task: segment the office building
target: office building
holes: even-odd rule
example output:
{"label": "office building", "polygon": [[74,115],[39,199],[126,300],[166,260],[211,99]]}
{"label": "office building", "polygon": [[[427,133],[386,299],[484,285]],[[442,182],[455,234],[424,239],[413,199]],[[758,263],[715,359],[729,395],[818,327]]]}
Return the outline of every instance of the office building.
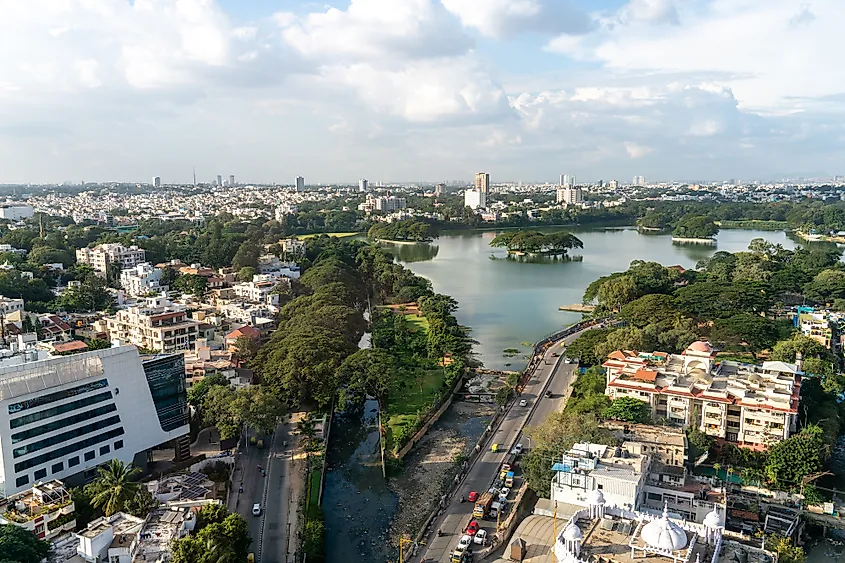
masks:
{"label": "office building", "polygon": [[37,483],[52,479],[77,481],[99,465],[113,459],[145,466],[148,450],[175,439],[180,439],[179,453],[183,456],[189,421],[183,355],[164,356],[143,363],[135,346],[117,347],[8,365],[0,361],[0,407],[7,422],[0,429],[0,451],[2,458],[0,469],[0,498],[20,493]]}
{"label": "office building", "polygon": [[126,343],[157,352],[169,353],[192,348],[198,336],[200,322],[190,319],[184,306],[174,304],[162,297],[146,298],[144,305],[119,311],[113,316],[105,318],[110,340]]}
{"label": "office building", "polygon": [[488,173],[480,172],[475,175],[475,190],[486,195],[489,191],[490,185],[490,177]]}
{"label": "office building", "polygon": [[802,372],[799,365],[770,360],[758,366],[723,360],[716,363],[714,350],[708,342],[693,342],[682,354],[668,354],[663,352],[641,353],[630,351],[614,351],[605,362],[607,384],[606,393],[610,398],[633,397],[648,404],[654,420],[665,420],[670,424],[685,426],[694,425],[707,434],[746,447],[765,447],[787,438],[796,431]]}
{"label": "office building", "polygon": [[162,187],[161,186],[161,178],[158,176],[154,176],[152,182],[153,187],[158,188]]}
{"label": "office building", "polygon": [[229,185],[230,187],[234,187],[235,185],[235,177],[234,175],[230,175],[229,178]]}
{"label": "office building", "polygon": [[360,179],[359,182],[359,192],[366,192],[368,189],[368,180],[364,179]]}
{"label": "office building", "polygon": [[127,295],[134,297],[145,297],[152,293],[159,293],[168,289],[167,287],[161,284],[163,271],[146,262],[121,271],[120,278],[121,287],[125,291]]}
{"label": "office building", "polygon": [[34,210],[32,206],[25,204],[5,204],[0,206],[0,219],[5,219],[13,221],[19,221],[23,219],[29,218],[34,215]]}
{"label": "office building", "polygon": [[217,181],[216,179],[217,185],[218,187],[222,187],[223,184],[222,175],[217,175]]}
{"label": "office building", "polygon": [[296,176],[295,181],[295,188],[296,192],[304,192],[305,190],[305,181],[304,177],[300,176]]}
{"label": "office building", "polygon": [[469,207],[474,210],[481,208],[484,209],[487,205],[487,193],[474,189],[465,190],[464,198],[465,196],[465,207]]}
{"label": "office building", "polygon": [[114,264],[119,265],[121,269],[131,268],[146,261],[145,250],[134,245],[126,247],[119,243],[108,243],[99,245],[93,248],[85,247],[77,250],[76,253],[77,262],[86,264],[90,266],[97,272],[104,275],[108,270],[109,265]]}

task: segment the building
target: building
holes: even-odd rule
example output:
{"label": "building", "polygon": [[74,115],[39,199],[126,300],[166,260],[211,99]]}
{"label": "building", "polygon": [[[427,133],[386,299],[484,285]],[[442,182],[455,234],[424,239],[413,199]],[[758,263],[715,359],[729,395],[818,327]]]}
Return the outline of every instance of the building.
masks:
{"label": "building", "polygon": [[280,240],[280,244],[282,248],[285,255],[304,255],[306,248],[306,242],[298,239],[292,238]]}
{"label": "building", "polygon": [[223,183],[222,177],[223,176],[218,174],[216,178],[216,184],[218,187],[222,187]]}
{"label": "building", "polygon": [[560,180],[560,186],[565,187],[574,187],[576,184],[576,177],[573,175],[561,175]]}
{"label": "building", "polygon": [[152,186],[156,188],[160,188],[161,186],[161,178],[158,176],[154,176],[152,180]]}
{"label": "building", "polygon": [[232,287],[235,295],[239,298],[253,303],[264,304],[270,306],[278,306],[279,300],[279,295],[272,292],[276,285],[274,282],[266,281],[248,282],[234,284]]}
{"label": "building", "polygon": [[286,203],[281,203],[275,210],[275,217],[276,221],[282,221],[286,215],[295,215],[298,211],[298,207],[296,204]]}
{"label": "building", "polygon": [[145,250],[134,245],[126,247],[119,243],[108,243],[99,245],[93,248],[85,247],[77,250],[76,253],[77,262],[90,265],[97,273],[105,275],[108,270],[109,265],[116,264],[122,269],[132,268],[146,261],[146,257]]}
{"label": "building", "polygon": [[75,505],[68,490],[64,486],[62,482],[54,479],[34,485],[30,488],[0,500],[0,524],[9,524],[18,526],[33,532],[39,539],[48,540],[63,532],[72,530],[76,527],[75,510]]}
{"label": "building", "polygon": [[22,299],[10,298],[0,295],[0,312],[5,318],[11,314],[24,311],[24,302]]}
{"label": "building", "polygon": [[166,285],[162,285],[161,282],[163,271],[155,267],[148,263],[144,262],[133,267],[122,270],[120,276],[120,280],[121,286],[127,294],[133,297],[145,297],[152,293],[159,293],[168,289]]}
{"label": "building", "polygon": [[10,253],[15,254],[19,256],[25,256],[28,252],[24,249],[19,249],[14,247],[9,244],[0,244],[0,253]]}
{"label": "building", "polygon": [[641,353],[630,351],[616,351],[610,354],[605,364],[607,381],[606,394],[612,399],[625,396],[636,398],[648,404],[655,420],[664,419],[669,423],[683,426],[694,425],[709,435],[747,447],[765,448],[770,444],[787,438],[796,430],[802,373],[798,365],[772,361],[757,365],[726,361],[716,362],[714,350],[709,343],[699,341],[692,344],[681,354],[668,354],[663,352]]}
{"label": "building", "polygon": [[0,219],[5,219],[13,221],[19,221],[23,219],[29,218],[34,215],[34,210],[32,206],[24,204],[11,203],[13,204],[8,204],[0,205]]}
{"label": "building", "polygon": [[189,431],[184,366],[182,355],[165,356],[143,363],[134,345],[117,347],[8,365],[0,363],[0,407],[7,422],[0,430],[0,451],[2,458],[0,469],[0,497],[21,493],[33,484],[50,479],[84,481],[85,476],[99,465],[113,459],[145,467],[148,450],[172,440],[180,439],[183,454]]}
{"label": "building", "polygon": [[234,187],[235,185],[235,177],[233,174],[229,176],[229,185],[230,187]]}
{"label": "building", "polygon": [[610,182],[609,180],[608,186],[611,190],[615,190],[618,189],[618,181],[616,180],[611,180]]}
{"label": "building", "polygon": [[833,340],[833,329],[832,324],[840,320],[842,315],[836,314],[832,315],[827,311],[816,311],[810,307],[799,307],[794,319],[794,324],[800,330],[802,334],[818,342],[830,350]]}
{"label": "building", "polygon": [[582,188],[566,185],[565,187],[557,189],[556,194],[556,199],[558,203],[569,205],[581,204],[583,201],[583,193]]}
{"label": "building", "polygon": [[447,192],[447,188],[446,184],[440,183],[439,183],[435,185],[434,192],[435,197],[439,197],[443,195]]}
{"label": "building", "polygon": [[382,196],[374,199],[374,209],[378,211],[389,212],[393,212],[407,207],[406,198],[393,196]]}
{"label": "building", "polygon": [[487,208],[487,192],[483,192],[476,189],[469,189],[464,192],[465,203],[465,207],[469,207],[474,210]]}
{"label": "building", "polygon": [[490,185],[490,177],[488,173],[480,172],[475,175],[475,190],[486,195],[489,191]]}
{"label": "building", "polygon": [[190,319],[184,306],[173,304],[163,297],[146,298],[145,305],[118,311],[114,316],[105,318],[110,339],[134,345],[140,348],[166,353],[189,349],[193,346],[198,336],[200,322]]}
{"label": "building", "polygon": [[642,176],[634,176],[632,182],[633,186],[644,186],[646,185],[645,178]]}
{"label": "building", "polygon": [[295,191],[298,192],[304,192],[305,190],[305,181],[304,177],[300,176],[296,176],[295,181]]}
{"label": "building", "polygon": [[366,192],[368,189],[368,180],[366,179],[360,179],[359,182],[359,192]]}

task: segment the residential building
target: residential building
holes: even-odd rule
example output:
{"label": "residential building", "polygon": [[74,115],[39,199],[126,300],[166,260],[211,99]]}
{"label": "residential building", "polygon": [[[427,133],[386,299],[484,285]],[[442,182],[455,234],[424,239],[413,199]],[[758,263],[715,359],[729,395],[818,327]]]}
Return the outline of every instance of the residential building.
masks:
{"label": "residential building", "polygon": [[562,175],[560,179],[560,186],[568,188],[576,186],[576,177],[573,175]]}
{"label": "residential building", "polygon": [[717,361],[712,347],[708,342],[693,342],[682,354],[669,354],[662,352],[642,353],[631,351],[616,351],[610,354],[605,364],[607,381],[606,394],[613,399],[625,396],[636,398],[648,404],[653,418],[684,426],[694,425],[709,435],[747,447],[765,448],[770,444],[787,438],[796,430],[802,373],[798,365],[773,361],[752,365],[729,361]]}
{"label": "residential building", "polygon": [[277,221],[282,221],[286,215],[295,215],[298,211],[298,207],[296,204],[286,203],[281,203],[275,210],[274,216]]}
{"label": "residential building", "polygon": [[22,256],[26,255],[27,251],[24,249],[20,249],[16,248],[9,244],[0,244],[0,253],[10,253]]}
{"label": "residential building", "polygon": [[225,343],[227,350],[232,351],[236,346],[238,339],[244,337],[257,341],[261,338],[261,332],[249,325],[245,325],[232,331],[225,336]]}
{"label": "residential building", "polygon": [[616,180],[610,180],[608,184],[609,189],[614,190],[618,189],[618,181]]}
{"label": "residential building", "polygon": [[833,338],[833,331],[832,324],[841,321],[842,315],[838,313],[832,313],[826,310],[816,311],[811,307],[799,307],[794,319],[794,324],[800,330],[802,334],[818,342],[827,348],[831,349]]}
{"label": "residential building", "polygon": [[556,190],[556,202],[568,205],[573,205],[583,203],[583,193],[582,188],[570,186],[566,186]]}
{"label": "residential building", "polygon": [[127,294],[133,297],[145,297],[152,293],[159,293],[168,289],[166,285],[161,284],[163,271],[145,262],[121,271],[120,280],[121,286]]}
{"label": "residential building", "polygon": [[367,192],[368,188],[368,180],[366,179],[360,179],[359,182],[359,192]]}
{"label": "residential building", "polygon": [[[269,275],[273,281],[278,281],[282,278],[288,278],[297,279],[300,277],[301,269],[295,262],[283,262],[276,256],[272,254],[266,254],[259,257],[259,264],[257,269],[260,275]],[[261,281],[254,278],[253,281]]]}
{"label": "residential building", "polygon": [[634,176],[632,182],[633,186],[644,186],[646,185],[645,178],[642,176]]}
{"label": "residential building", "polygon": [[376,211],[393,212],[407,207],[406,198],[393,196],[382,196],[374,199],[374,207]]}
{"label": "residential building", "polygon": [[447,188],[446,184],[440,183],[439,183],[435,185],[434,194],[437,197],[441,196],[445,194],[447,190]]}
{"label": "residential building", "polygon": [[485,194],[489,193],[490,183],[490,175],[484,172],[480,172],[475,174],[475,184],[474,189],[479,192]]}
{"label": "residential building", "polygon": [[24,312],[24,302],[22,299],[10,298],[0,295],[0,313],[5,317],[17,312]]}
{"label": "residential building", "polygon": [[73,530],[77,524],[74,516],[75,506],[70,494],[61,481],[53,479],[42,483],[37,483],[30,488],[0,500],[0,524],[15,525],[33,532],[39,539],[49,540],[63,532]]}
{"label": "residential building", "polygon": [[158,176],[154,176],[152,182],[153,187],[158,188],[162,187],[161,186],[161,178]]}
{"label": "residential building", "polygon": [[280,241],[283,251],[287,255],[304,255],[306,247],[306,242],[295,238],[291,238],[289,239],[284,239]]}
{"label": "residential building", "polygon": [[135,346],[122,346],[70,355],[31,360],[12,363],[0,362],[0,409],[8,423],[0,429],[0,497],[14,495],[47,478],[81,482],[87,472],[112,459],[144,466],[150,449],[172,440],[179,441],[178,456],[187,455],[188,413],[183,359],[181,355],[164,356],[143,363]]}
{"label": "residential building", "polygon": [[109,265],[114,264],[118,265],[122,269],[132,268],[146,261],[146,257],[145,250],[134,245],[126,247],[119,243],[108,243],[99,245],[93,248],[86,247],[76,250],[76,254],[77,262],[89,265],[97,272],[104,275],[108,270]]}
{"label": "residential building", "polygon": [[278,306],[279,300],[279,295],[271,292],[277,284],[267,281],[260,282],[246,282],[234,284],[232,288],[236,297],[253,303],[264,304],[270,306]]}
{"label": "residential building", "polygon": [[32,206],[27,204],[12,203],[10,204],[6,204],[0,205],[0,219],[5,219],[13,221],[19,221],[23,219],[29,218],[34,215],[34,210]]}
{"label": "residential building", "polygon": [[295,181],[295,191],[299,193],[304,192],[305,190],[305,181],[304,177],[300,176],[296,176]]}
{"label": "residential building", "polygon": [[469,189],[464,192],[465,202],[465,207],[469,207],[474,210],[487,207],[487,192],[483,192],[476,189]]}
{"label": "residential building", "polygon": [[173,352],[191,348],[198,336],[200,322],[189,318],[186,308],[180,305],[175,305],[163,297],[146,298],[144,306],[131,307],[117,312],[114,316],[106,318],[109,337],[115,340],[158,352]]}

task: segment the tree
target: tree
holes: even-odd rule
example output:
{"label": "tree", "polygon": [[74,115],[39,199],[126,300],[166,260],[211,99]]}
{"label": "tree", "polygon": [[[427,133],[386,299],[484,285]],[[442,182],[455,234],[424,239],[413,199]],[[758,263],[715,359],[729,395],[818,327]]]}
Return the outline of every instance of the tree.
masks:
{"label": "tree", "polygon": [[229,380],[221,373],[215,372],[202,378],[199,382],[193,384],[187,393],[187,400],[189,404],[198,409],[202,409],[204,400],[212,386],[218,385],[228,387],[230,384]]}
{"label": "tree", "polygon": [[102,310],[110,306],[113,300],[106,283],[105,279],[91,272],[81,281],[80,285],[67,288],[57,300],[60,307],[71,312],[92,312]]}
{"label": "tree", "polygon": [[817,506],[823,504],[825,500],[824,498],[815,486],[811,484],[806,484],[803,489],[803,494],[805,503],[810,506]]}
{"label": "tree", "polygon": [[641,328],[649,324],[670,321],[676,318],[681,313],[674,307],[674,299],[671,295],[659,294],[648,294],[633,301],[623,306],[620,311],[619,316],[620,320],[624,320],[633,326]]}
{"label": "tree", "polygon": [[583,333],[568,346],[566,353],[568,357],[579,358],[582,365],[591,366],[598,365],[604,362],[605,358],[596,355],[596,346],[607,341],[608,337],[615,329],[592,329]]}
{"label": "tree", "polygon": [[378,400],[380,405],[384,406],[385,401],[398,373],[396,361],[387,351],[371,348],[357,351],[345,359],[338,369],[338,379],[346,384],[341,390],[338,404],[342,411],[347,404],[359,402],[367,395],[374,397]]}
{"label": "tree", "polygon": [[257,273],[257,269],[252,266],[245,266],[238,271],[237,276],[237,280],[240,282],[252,282],[253,278]]}
{"label": "tree", "polygon": [[31,531],[13,524],[0,524],[0,557],[7,561],[15,563],[39,563],[49,555],[51,547],[49,542],[40,539]]}
{"label": "tree", "polygon": [[718,234],[719,229],[710,217],[698,215],[687,215],[678,220],[674,225],[673,236],[681,238],[711,238]]}
{"label": "tree", "polygon": [[810,299],[818,303],[825,303],[832,302],[837,299],[845,298],[845,271],[837,269],[825,269],[817,274],[810,283],[804,287],[804,294]]}
{"label": "tree", "polygon": [[598,290],[597,299],[600,307],[608,311],[618,311],[620,308],[634,300],[638,297],[638,293],[636,285],[632,276],[628,275],[624,275],[619,277],[608,280],[602,284]]}
{"label": "tree", "polygon": [[735,282],[731,283],[705,281],[688,285],[675,291],[675,305],[686,314],[700,320],[711,320],[719,318],[726,318],[742,312],[751,313],[759,313],[768,310],[772,304],[772,300],[763,289],[752,284]]}
{"label": "tree", "polygon": [[199,299],[205,294],[208,278],[195,274],[182,274],[172,283],[172,289],[185,293],[193,295]]}
{"label": "tree", "polygon": [[803,548],[793,545],[790,539],[776,534],[770,534],[765,541],[765,548],[776,553],[778,563],[806,563],[807,558]]}
{"label": "tree", "polygon": [[243,335],[236,338],[233,349],[233,356],[238,365],[245,364],[249,364],[255,357],[260,347],[257,338]]}
{"label": "tree", "polygon": [[137,495],[126,502],[125,509],[131,515],[141,518],[145,518],[153,510],[159,506],[159,503],[155,497],[145,488],[140,488]]}
{"label": "tree", "polygon": [[651,414],[648,404],[633,397],[620,397],[612,401],[609,407],[603,413],[605,417],[626,422],[635,423],[645,423],[650,422]]}
{"label": "tree", "polygon": [[776,361],[793,362],[796,360],[796,354],[800,352],[805,361],[810,358],[819,357],[824,358],[828,358],[830,353],[821,343],[809,337],[799,333],[795,333],[790,339],[778,342],[772,349],[771,358]]}
{"label": "tree", "polygon": [[770,447],[764,469],[767,481],[774,487],[783,488],[800,484],[804,478],[821,470],[828,457],[829,447],[824,441],[824,432],[819,426],[807,426],[799,433]]}
{"label": "tree", "polygon": [[93,338],[87,342],[88,350],[93,350],[106,349],[111,347],[111,343],[106,340],[97,338]]}
{"label": "tree", "polygon": [[205,522],[194,535],[175,540],[171,543],[171,563],[238,563],[246,561],[252,540],[249,534],[247,523],[243,518],[236,514],[229,514],[221,521]]}
{"label": "tree", "polygon": [[99,467],[97,475],[93,482],[89,485],[92,495],[91,503],[94,507],[101,508],[108,517],[117,512],[123,511],[126,504],[138,494],[139,484],[131,480],[141,471],[131,464],[126,465],[118,459],[113,459]]}
{"label": "tree", "polygon": [[776,323],[762,316],[748,313],[740,313],[725,319],[716,319],[711,335],[713,340],[728,346],[738,347],[748,350],[755,359],[757,353],[771,347],[776,343],[779,331]]}
{"label": "tree", "polygon": [[239,271],[245,267],[250,267],[257,268],[259,264],[259,259],[261,251],[260,245],[254,240],[247,240],[242,243],[235,254],[232,263],[233,269]]}

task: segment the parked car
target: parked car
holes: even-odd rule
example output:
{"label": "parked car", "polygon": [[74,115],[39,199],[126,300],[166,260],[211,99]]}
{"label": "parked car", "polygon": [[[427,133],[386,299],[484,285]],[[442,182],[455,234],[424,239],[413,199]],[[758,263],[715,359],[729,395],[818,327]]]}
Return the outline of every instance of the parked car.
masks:
{"label": "parked car", "polygon": [[479,495],[479,493],[475,491],[471,491],[466,499],[470,502],[474,502],[478,499]]}
{"label": "parked car", "polygon": [[553,396],[552,392],[549,390],[548,389],[545,393],[545,396],[548,398],[552,398]]}
{"label": "parked car", "polygon": [[252,508],[252,514],[255,516],[259,516],[261,513],[261,508],[259,503],[255,503]]}
{"label": "parked car", "polygon": [[517,443],[512,450],[512,453],[518,456],[522,454],[523,452],[523,446],[521,443]]}
{"label": "parked car", "polygon": [[485,545],[487,538],[487,531],[482,529],[478,531],[473,539],[474,543],[480,545]]}
{"label": "parked car", "polygon": [[521,401],[520,399],[519,406],[522,407],[526,407],[527,405],[527,400],[523,399]]}
{"label": "parked car", "polygon": [[474,536],[479,530],[479,525],[477,521],[475,520],[471,520],[466,530],[466,535],[470,536]]}

